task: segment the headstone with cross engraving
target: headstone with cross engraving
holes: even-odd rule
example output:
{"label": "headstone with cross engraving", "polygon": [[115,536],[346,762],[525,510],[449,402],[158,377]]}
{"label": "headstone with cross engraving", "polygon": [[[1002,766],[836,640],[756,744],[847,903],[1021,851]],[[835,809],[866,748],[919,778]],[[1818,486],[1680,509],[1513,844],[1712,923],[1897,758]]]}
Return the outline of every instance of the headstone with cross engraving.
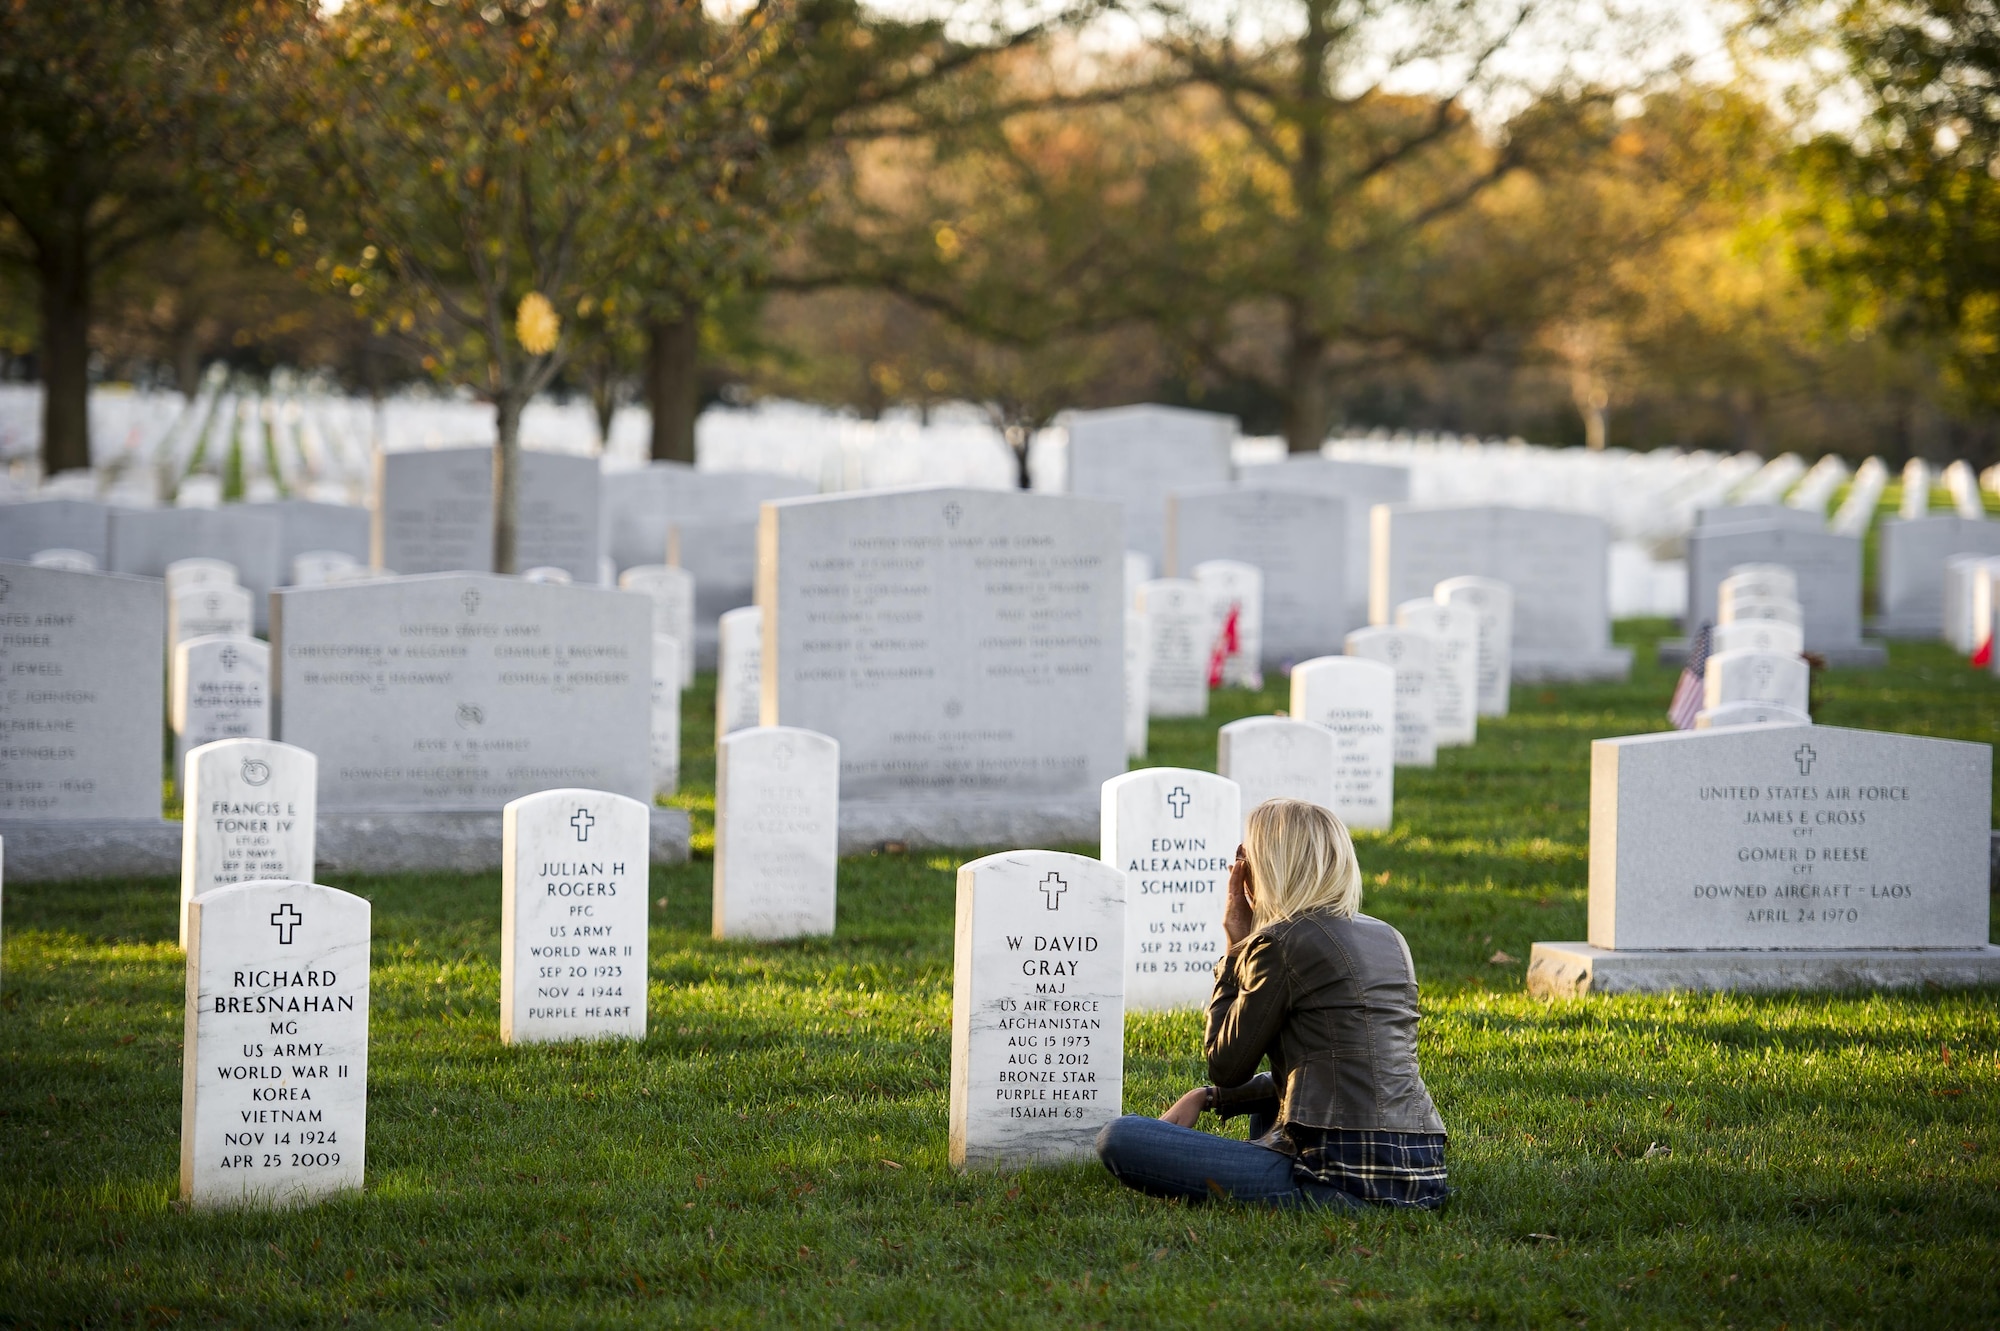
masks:
{"label": "headstone with cross engraving", "polygon": [[1387,663],[1395,671],[1396,691],[1395,764],[1401,766],[1434,767],[1436,758],[1433,650],[1429,635],[1403,629],[1376,627],[1356,631],[1347,637],[1346,654]]}
{"label": "headstone with cross engraving", "polygon": [[[490,571],[493,567],[493,449],[482,447],[377,453],[371,564],[409,574]],[[597,458],[526,450],[520,452],[519,503],[516,567],[556,566],[567,570],[578,583],[596,584],[600,526],[599,465]]]}
{"label": "headstone with cross engraving", "polygon": [[858,849],[884,841],[961,846],[1089,837],[1096,833],[1099,785],[1124,768],[1121,726],[1122,535],[1113,505],[1073,496],[946,487],[911,488],[774,501],[762,509],[758,603],[764,615],[760,721],[826,733],[841,745],[841,844]]}
{"label": "headstone with cross engraving", "polygon": [[958,871],[952,1015],[949,1157],[953,1166],[1011,1167],[1092,1158],[1096,1133],[1122,1110],[1124,1033],[1126,874],[1114,866],[1068,853],[1021,849],[964,863]]}
{"label": "headstone with cross engraving", "polygon": [[159,583],[136,578],[0,562],[0,668],[7,678],[5,720],[8,742],[0,747],[0,821],[160,820],[160,751],[164,626]]}
{"label": "headstone with cross engraving", "polygon": [[320,756],[321,812],[497,810],[509,800],[560,783],[650,799],[653,789],[650,739],[652,623],[645,599],[607,588],[534,584],[488,574],[438,574],[276,592],[272,643],[275,734]]}
{"label": "headstone with cross engraving", "polygon": [[695,669],[692,647],[695,640],[695,585],[692,575],[682,569],[657,564],[637,566],[626,570],[619,577],[619,589],[646,595],[652,605],[653,633],[674,637],[682,646],[682,688],[690,687],[694,683]]}
{"label": "headstone with cross engraving", "polygon": [[195,747],[217,740],[235,738],[268,739],[270,734],[269,647],[256,639],[238,636],[204,636],[184,641],[175,650],[168,720],[175,739],[174,771],[178,782],[187,753]]}
{"label": "headstone with cross engraving", "polygon": [[[1703,623],[1721,622],[1721,583],[1742,565],[1780,565],[1791,572],[1796,588],[1797,621],[1802,629],[1806,650],[1826,657],[1830,665],[1867,664],[1883,660],[1881,647],[1861,640],[1863,559],[1861,538],[1755,523],[1702,529],[1690,533],[1687,541],[1688,598],[1685,622],[1691,631]],[[1743,605],[1732,604],[1729,620],[1771,616],[1752,616]],[[1750,604],[1771,604],[1784,598],[1747,595],[1741,599]]]}
{"label": "headstone with cross engraving", "polygon": [[720,617],[716,687],[716,733],[718,737],[758,725],[761,702],[760,678],[763,616],[760,608],[752,606],[729,611]]}
{"label": "headstone with cross engraving", "polygon": [[1592,746],[1588,943],[1536,943],[1528,983],[1537,992],[1564,993],[1642,989],[1879,987],[2000,980],[2000,949],[1988,945],[1991,749],[1988,745],[1820,726],[1749,725],[1596,740]]}
{"label": "headstone with cross engraving", "polygon": [[181,880],[180,942],[186,947],[188,932],[186,904],[207,890],[239,882],[269,879],[309,880],[314,876],[318,761],[313,753],[268,739],[248,738],[207,742],[187,753],[182,772],[184,807]]}
{"label": "headstone with cross engraving", "polygon": [[509,1044],[575,1039],[644,1038],[647,1023],[649,822],[645,803],[605,791],[569,788],[542,791],[508,802],[503,815],[501,1039]]}
{"label": "headstone with cross engraving", "polygon": [[250,592],[243,587],[211,584],[192,587],[173,595],[168,602],[167,632],[170,651],[192,638],[207,636],[250,637],[254,618]]}
{"label": "headstone with cross engraving", "polygon": [[1325,726],[1283,717],[1265,716],[1244,718],[1224,725],[1218,733],[1218,772],[1236,782],[1241,790],[1241,812],[1244,820],[1260,803],[1277,798],[1305,800],[1337,812],[1338,747],[1334,733]]}
{"label": "headstone with cross engraving", "polygon": [[1290,680],[1290,713],[1293,718],[1326,727],[1335,737],[1333,810],[1350,828],[1388,830],[1393,816],[1396,697],[1396,672],[1389,664],[1356,656],[1327,656],[1295,665]]}
{"label": "headstone with cross engraving", "polygon": [[1418,598],[1396,607],[1396,627],[1426,634],[1431,638],[1433,669],[1434,735],[1438,747],[1462,747],[1476,742],[1479,674],[1479,632],[1477,615],[1468,607],[1443,604],[1431,598]]}
{"label": "headstone with cross engraving", "polygon": [[683,677],[682,644],[671,636],[654,634],[651,664],[651,753],[654,796],[671,796],[677,792],[679,783],[681,682]]}
{"label": "headstone with cross engraving", "polygon": [[1211,621],[1207,593],[1193,580],[1161,579],[1142,584],[1138,593],[1138,609],[1145,619],[1148,652],[1148,716],[1172,719],[1207,715]]}
{"label": "headstone with cross engraving", "polygon": [[788,727],[752,727],[721,737],[717,749],[712,929],[715,937],[769,940],[831,934],[835,928],[840,764],[838,743],[824,734]]}
{"label": "headstone with cross engraving", "polygon": [[1132,1010],[1158,1010],[1205,1005],[1213,988],[1212,968],[1226,946],[1221,926],[1230,868],[1242,826],[1241,791],[1230,778],[1191,769],[1145,768],[1112,779],[1103,785],[1100,859],[1126,873],[1126,1004]]}
{"label": "headstone with cross engraving", "polygon": [[1704,707],[1713,710],[1731,703],[1749,702],[1782,705],[1800,713],[1809,713],[1809,666],[1800,654],[1736,649],[1709,656],[1704,673]]}
{"label": "headstone with cross engraving", "polygon": [[1440,603],[1468,608],[1474,613],[1477,627],[1477,714],[1481,716],[1504,716],[1508,713],[1511,681],[1512,591],[1504,582],[1490,578],[1468,575],[1450,578],[1438,583],[1432,594]]}
{"label": "headstone with cross engraving", "polygon": [[291,1205],[362,1188],[366,1141],[371,907],[363,897],[303,881],[257,881],[210,889],[188,906],[180,1197],[196,1207]]}

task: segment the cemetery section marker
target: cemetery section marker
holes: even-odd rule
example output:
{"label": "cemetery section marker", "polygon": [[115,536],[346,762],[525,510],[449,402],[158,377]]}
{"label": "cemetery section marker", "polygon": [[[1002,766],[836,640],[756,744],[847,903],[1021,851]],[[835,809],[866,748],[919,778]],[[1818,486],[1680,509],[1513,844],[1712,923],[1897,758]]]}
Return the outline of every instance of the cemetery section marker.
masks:
{"label": "cemetery section marker", "polygon": [[765,505],[760,538],[759,603],[764,613],[760,720],[829,734],[840,745],[842,845],[865,846],[888,840],[960,846],[1095,835],[1100,784],[1124,768],[1121,716],[1122,543],[1116,508],[1106,503],[1069,496],[929,487],[777,501]]}
{"label": "cemetery section marker", "polygon": [[240,882],[267,880],[311,881],[315,870],[317,759],[311,752],[266,739],[227,739],[204,744],[188,753],[184,769],[183,849],[179,921],[181,947],[188,946],[188,903],[206,891]]}
{"label": "cemetery section marker", "polygon": [[371,906],[364,898],[312,883],[265,881],[217,888],[194,898],[188,910],[180,1196],[196,1207],[296,1204],[362,1188],[365,1158]]}
{"label": "cemetery section marker", "polygon": [[1102,789],[1100,859],[1126,874],[1125,1001],[1130,1010],[1158,1010],[1205,1006],[1213,988],[1213,968],[1226,946],[1222,925],[1231,866],[1242,829],[1242,795],[1235,781],[1211,773],[1179,768],[1147,768],[1110,779]]}
{"label": "cemetery section marker", "polygon": [[832,934],[835,928],[840,762],[839,745],[828,736],[788,727],[754,727],[723,736],[717,745],[712,931],[715,937],[772,940]]}
{"label": "cemetery section marker", "polygon": [[612,793],[586,789],[552,789],[509,801],[503,815],[501,1037],[508,1044],[577,1039],[644,1038],[647,1024],[649,815],[645,803]]}
{"label": "cemetery section marker", "polygon": [[1326,727],[1334,734],[1334,799],[1331,808],[1350,828],[1386,830],[1392,825],[1395,750],[1396,670],[1388,663],[1357,656],[1325,656],[1297,665],[1291,674],[1289,708],[1292,718]]}
{"label": "cemetery section marker", "polygon": [[129,819],[161,823],[160,742],[163,721],[164,627],[160,583],[140,578],[0,563],[0,753],[0,821]]}
{"label": "cemetery section marker", "polygon": [[996,854],[964,864],[958,871],[952,1015],[949,1159],[954,1166],[1012,1167],[1092,1158],[1098,1130],[1122,1112],[1126,901],[1124,872],[1099,861],[1061,852],[1024,850]]}
{"label": "cemetery section marker", "polygon": [[1670,989],[1889,986],[2000,980],[2000,949],[1988,945],[1991,746],[1895,734],[1814,726],[1759,725],[1595,740],[1592,746],[1589,944],[1537,943],[1528,983],[1533,992],[1566,993]]}
{"label": "cemetery section marker", "polygon": [[1608,582],[1609,529],[1601,518],[1561,511],[1491,506],[1429,508],[1406,504],[1379,505],[1373,513],[1370,614],[1375,625],[1390,623],[1394,607],[1406,600],[1434,597],[1437,583],[1473,573],[1505,582],[1513,591],[1512,672],[1525,680],[1623,679],[1629,674],[1631,650],[1611,644]]}
{"label": "cemetery section marker", "polygon": [[584,786],[649,801],[653,787],[650,751],[652,624],[645,599],[602,587],[545,585],[483,574],[442,574],[276,592],[273,626],[273,717],[277,737],[320,755],[322,811],[496,810],[510,800],[555,786]]}

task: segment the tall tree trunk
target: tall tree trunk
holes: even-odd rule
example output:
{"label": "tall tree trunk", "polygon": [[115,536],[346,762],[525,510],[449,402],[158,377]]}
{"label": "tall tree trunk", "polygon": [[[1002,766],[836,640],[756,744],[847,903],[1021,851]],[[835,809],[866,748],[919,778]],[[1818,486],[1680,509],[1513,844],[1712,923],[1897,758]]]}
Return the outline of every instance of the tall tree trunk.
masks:
{"label": "tall tree trunk", "polygon": [[1317,454],[1325,440],[1330,422],[1323,338],[1298,321],[1290,331],[1285,363],[1286,385],[1284,428],[1288,451],[1293,454]]}
{"label": "tall tree trunk", "polygon": [[44,390],[42,444],[43,472],[47,477],[71,469],[88,469],[91,464],[88,425],[88,393],[90,273],[81,235],[65,236],[38,255],[41,314],[40,372]]}
{"label": "tall tree trunk", "polygon": [[607,355],[589,376],[589,392],[601,452],[607,450],[618,404],[615,379]]}
{"label": "tall tree trunk", "polygon": [[695,462],[694,429],[700,402],[698,374],[699,350],[699,324],[696,312],[689,310],[670,320],[655,320],[648,325],[645,386],[651,417],[650,457],[655,461]]}
{"label": "tall tree trunk", "polygon": [[495,573],[512,574],[517,573],[520,457],[519,432],[522,403],[514,395],[508,394],[496,399],[497,437],[494,455],[494,551],[493,565]]}

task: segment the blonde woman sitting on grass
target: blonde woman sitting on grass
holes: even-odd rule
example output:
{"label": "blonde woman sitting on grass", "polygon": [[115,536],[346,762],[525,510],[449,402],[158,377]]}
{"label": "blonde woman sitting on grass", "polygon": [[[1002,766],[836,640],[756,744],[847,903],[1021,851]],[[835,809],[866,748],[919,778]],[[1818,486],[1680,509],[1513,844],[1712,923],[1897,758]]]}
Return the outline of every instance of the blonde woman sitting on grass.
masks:
{"label": "blonde woman sitting on grass", "polygon": [[[1275,1206],[1358,1207],[1367,1204],[1436,1208],[1446,1197],[1445,1128],[1421,1077],[1417,1063],[1418,988],[1408,947],[1396,928],[1361,914],[1361,876],[1349,834],[1333,813],[1308,802],[1279,799],[1253,809],[1231,874],[1223,929],[1230,948],[1218,963],[1203,1046],[1212,1083],[1188,1092],[1158,1119],[1129,1114],[1106,1125],[1097,1139],[1099,1157],[1122,1183],[1155,1195],[1201,1201],[1212,1197]],[[1201,1132],[1193,1127],[1206,1110],[1222,1119],[1249,1114],[1249,1142]],[[1267,1056],[1271,1071],[1256,1072]]]}

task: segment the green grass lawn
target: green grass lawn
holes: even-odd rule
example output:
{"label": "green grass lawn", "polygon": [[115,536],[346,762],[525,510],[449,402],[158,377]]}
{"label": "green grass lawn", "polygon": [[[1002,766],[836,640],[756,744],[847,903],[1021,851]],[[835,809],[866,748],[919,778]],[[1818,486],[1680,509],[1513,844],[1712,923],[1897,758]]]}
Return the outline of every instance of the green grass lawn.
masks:
{"label": "green grass lawn", "polygon": [[[1641,655],[1630,685],[1515,689],[1513,714],[1427,773],[1399,771],[1396,829],[1357,837],[1371,910],[1407,933],[1424,987],[1423,1069],[1452,1134],[1453,1203],[1440,1215],[1285,1215],[1164,1203],[1124,1191],[1096,1166],[960,1176],[945,1165],[954,852],[867,856],[843,862],[838,936],[784,947],[719,944],[708,938],[712,680],[687,697],[685,805],[696,815],[697,861],[655,874],[649,1039],[637,1044],[506,1049],[498,1043],[498,875],[334,879],[376,905],[367,1194],[290,1213],[187,1214],[177,1203],[182,971],[171,881],[7,888],[0,1053],[0,1325],[547,1324],[1127,1326],[2000,1326],[2000,993],[1529,1000],[1522,987],[1531,942],[1584,937],[1588,739],[1657,728],[1673,675],[1651,664],[1653,624],[1624,626]],[[1896,647],[1892,670],[1823,676],[1815,688],[1821,721],[1992,741],[2000,721],[2000,686],[1933,647]],[[1195,1014],[1130,1018],[1125,1107],[1151,1114],[1201,1078]],[[1212,768],[1218,723],[1284,705],[1278,687],[1220,696],[1210,721],[1156,725],[1153,760]]]}

